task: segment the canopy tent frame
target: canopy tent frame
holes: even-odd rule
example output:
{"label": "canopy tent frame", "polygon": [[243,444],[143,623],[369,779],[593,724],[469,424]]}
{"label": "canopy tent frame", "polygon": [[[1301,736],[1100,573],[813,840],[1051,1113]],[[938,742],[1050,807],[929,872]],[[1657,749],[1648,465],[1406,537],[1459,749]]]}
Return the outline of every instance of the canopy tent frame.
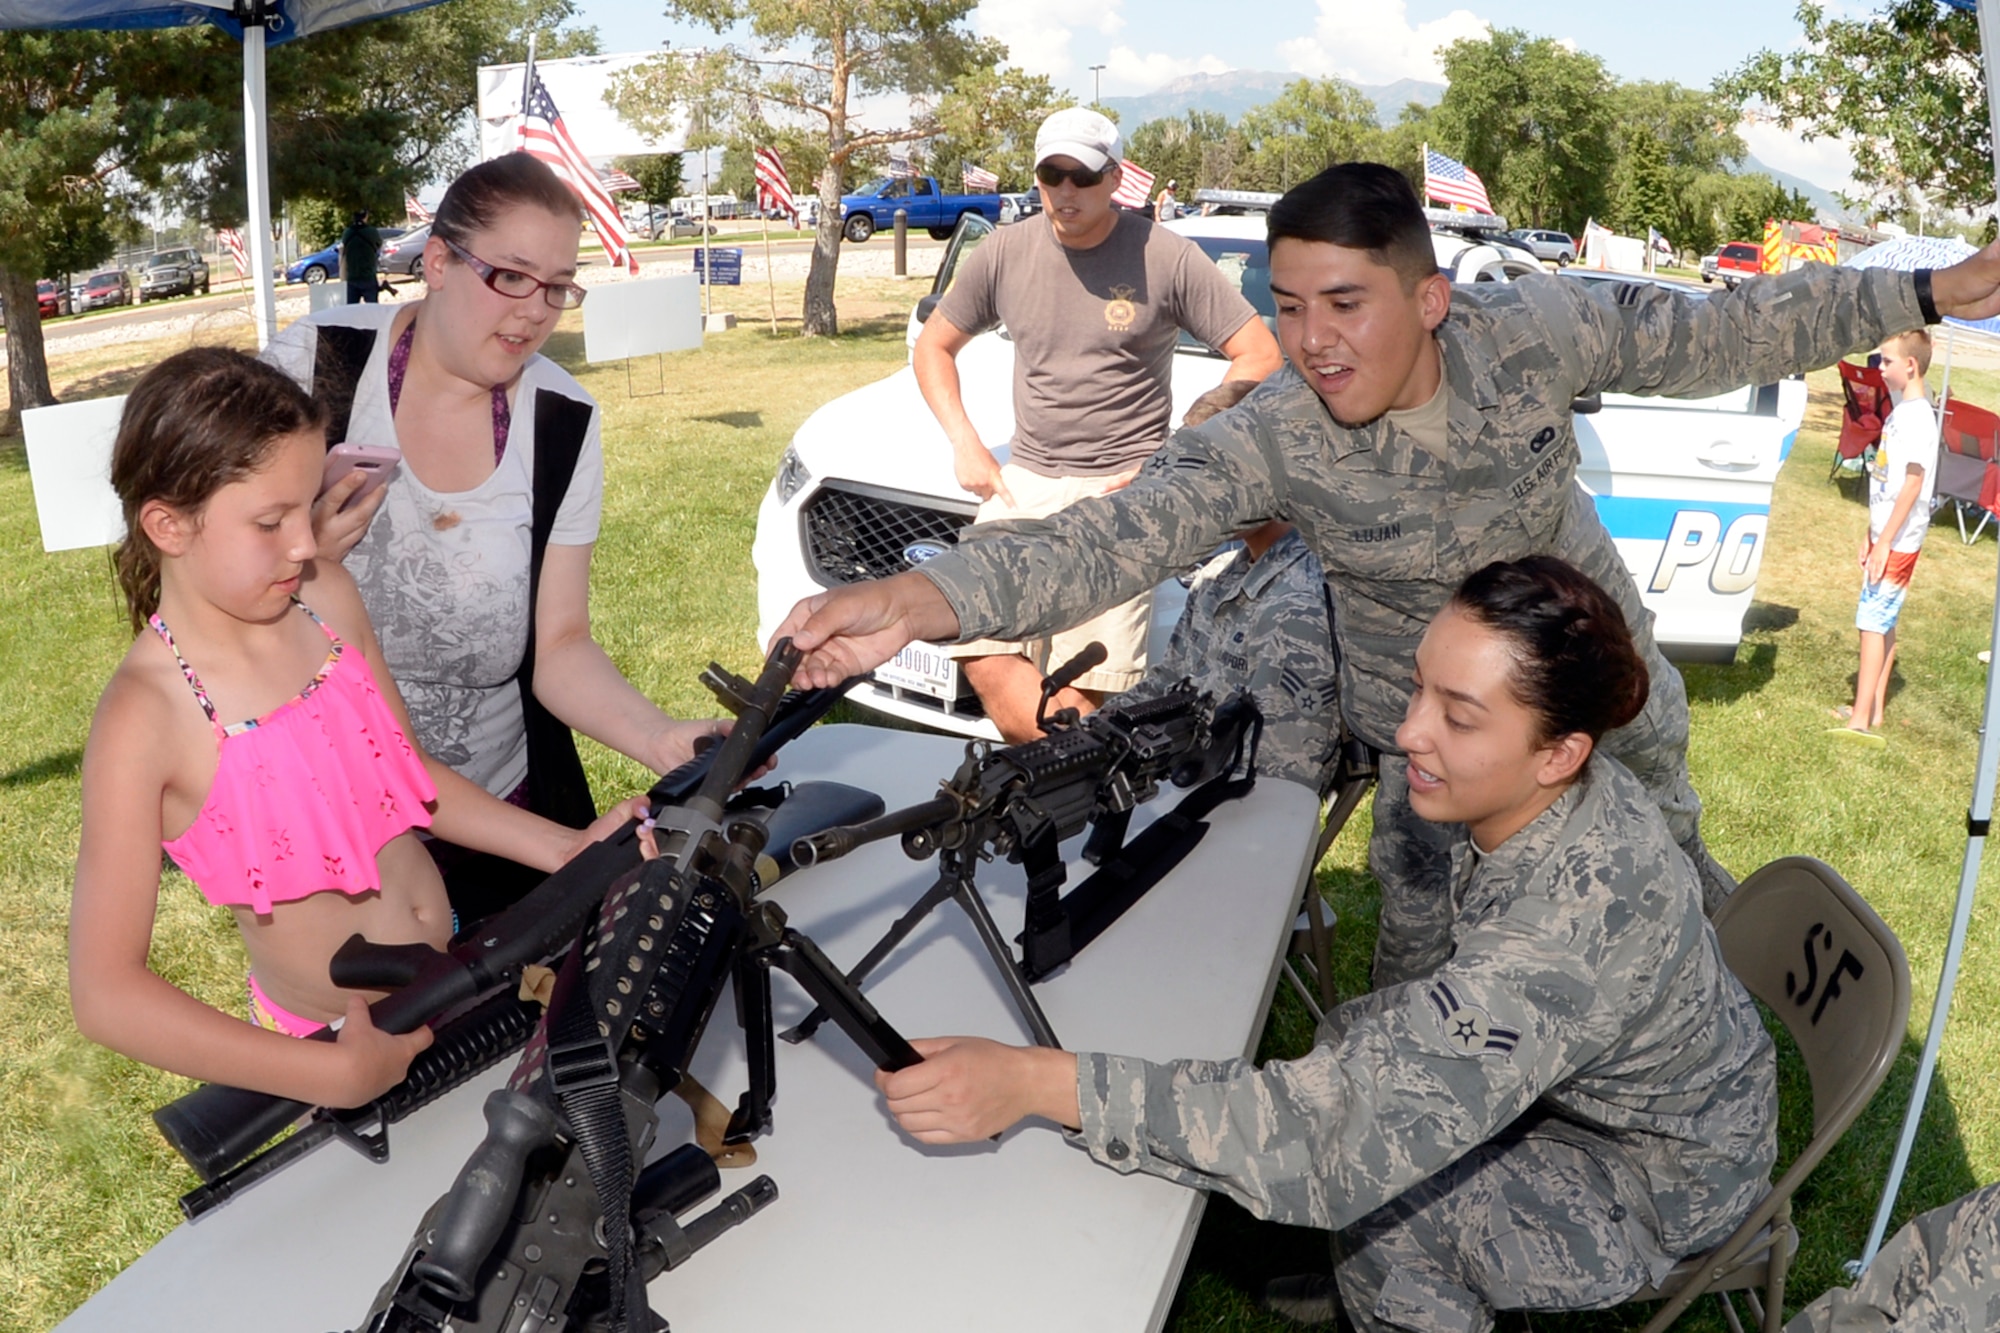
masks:
{"label": "canopy tent frame", "polygon": [[0,0],[0,28],[65,28],[142,29],[209,23],[237,38],[242,45],[246,191],[249,216],[246,239],[253,286],[252,317],[261,351],[276,334],[274,246],[272,238],[266,81],[267,47],[342,26],[425,8],[444,0]]}
{"label": "canopy tent frame", "polygon": [[[1866,1270],[1881,1248],[1907,1166],[1935,1070],[1966,941],[1986,837],[1990,829],[1996,782],[1996,762],[2000,757],[2000,674],[1989,664],[1971,802],[1967,818],[1967,840],[1948,941],[1927,1034],[1894,1157],[1863,1252],[1850,1268],[1855,1274]],[[1981,62],[1988,94],[1989,142],[1996,164],[1996,198],[2000,198],[2000,99],[1993,95],[2000,86],[2000,0],[1943,0],[1953,8],[1975,13],[1981,48]],[[2000,597],[1996,597],[1989,662],[2000,663]]]}

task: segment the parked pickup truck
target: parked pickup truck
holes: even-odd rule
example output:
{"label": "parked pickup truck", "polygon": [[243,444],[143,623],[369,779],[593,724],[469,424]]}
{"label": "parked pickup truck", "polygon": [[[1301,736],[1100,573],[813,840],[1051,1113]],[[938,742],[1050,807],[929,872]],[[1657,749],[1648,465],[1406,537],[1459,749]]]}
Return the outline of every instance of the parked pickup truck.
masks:
{"label": "parked pickup truck", "polygon": [[841,200],[842,233],[847,240],[858,243],[867,241],[878,230],[892,228],[896,210],[907,210],[907,225],[911,228],[925,228],[933,239],[948,240],[961,217],[976,214],[997,225],[1001,220],[1002,197],[997,194],[943,194],[935,178],[884,178]]}
{"label": "parked pickup truck", "polygon": [[1762,271],[1762,248],[1750,242],[1731,242],[1720,247],[1713,256],[1704,259],[1701,268],[1703,282],[1712,282],[1720,279],[1731,291],[1746,278],[1758,276]]}

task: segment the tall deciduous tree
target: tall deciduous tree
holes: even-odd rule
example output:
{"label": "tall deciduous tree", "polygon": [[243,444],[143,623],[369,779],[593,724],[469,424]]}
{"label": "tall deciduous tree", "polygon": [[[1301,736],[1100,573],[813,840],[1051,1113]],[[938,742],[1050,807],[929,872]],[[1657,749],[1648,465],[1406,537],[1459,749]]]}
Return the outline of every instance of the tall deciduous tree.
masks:
{"label": "tall deciduous tree", "polygon": [[1181,118],[1162,118],[1144,122],[1131,131],[1126,140],[1126,155],[1160,178],[1180,181],[1183,199],[1189,199],[1198,188],[1249,188],[1238,179],[1250,152],[1242,136],[1220,113],[1191,109]]}
{"label": "tall deciduous tree", "polygon": [[1830,17],[1824,5],[1806,0],[1796,9],[1805,44],[1792,53],[1761,51],[1718,85],[1733,97],[1761,101],[1783,128],[1801,130],[1808,138],[1845,136],[1854,154],[1854,177],[1868,203],[1893,212],[1908,206],[1912,192],[1952,208],[1987,210],[1994,198],[1993,158],[1975,15],[1923,0],[1891,0],[1880,12],[1859,18]]}
{"label": "tall deciduous tree", "polygon": [[166,165],[191,157],[197,151],[199,120],[176,95],[188,91],[188,71],[211,54],[209,37],[186,32],[0,31],[0,299],[7,313],[9,405],[0,422],[0,433],[16,433],[21,409],[54,403],[37,312],[36,279],[95,264],[111,254],[120,228],[130,225],[147,189]]}
{"label": "tall deciduous tree", "polygon": [[1579,228],[1586,217],[1605,215],[1617,152],[1611,78],[1599,58],[1570,49],[1553,39],[1532,37],[1520,30],[1502,28],[1486,39],[1462,38],[1441,53],[1448,89],[1429,121],[1435,146],[1478,171],[1497,209],[1520,225]]}
{"label": "tall deciduous tree", "polygon": [[669,205],[674,198],[684,193],[682,155],[676,152],[617,157],[612,166],[634,178],[640,185],[635,197],[646,203],[663,206]]}
{"label": "tall deciduous tree", "polygon": [[[596,52],[595,30],[563,28],[574,17],[574,0],[459,0],[416,12],[339,28],[270,48],[266,75],[271,191],[277,205],[315,199],[343,218],[361,207],[386,217],[399,215],[405,195],[427,181],[448,180],[469,164],[477,145],[465,130],[477,102],[477,67],[524,60],[529,34],[537,34],[539,55],[550,58]],[[201,81],[199,103],[186,111],[203,119],[203,153],[177,180],[174,202],[215,225],[238,225],[246,215],[240,63],[235,45],[217,36],[222,53],[190,72]]]}
{"label": "tall deciduous tree", "polygon": [[[836,206],[847,170],[858,154],[874,148],[929,138],[940,132],[938,105],[956,81],[972,71],[997,66],[1006,54],[999,44],[978,38],[963,24],[976,0],[665,0],[668,17],[702,24],[720,35],[746,27],[752,40],[694,56],[670,52],[621,77],[609,98],[628,120],[651,133],[667,134],[684,121],[691,106],[720,98],[732,108],[734,124],[803,121],[824,137],[826,159],[817,181],[822,207],[804,296],[803,331],[809,335],[837,335],[838,319],[834,300],[841,222]],[[858,98],[894,93],[909,98],[909,120],[895,129],[864,129],[856,115]]]}
{"label": "tall deciduous tree", "polygon": [[[1032,189],[1033,145],[1040,124],[1053,110],[1073,104],[1073,99],[1057,93],[1047,76],[1032,75],[1014,66],[972,69],[955,81],[951,93],[938,106],[938,136],[931,145],[930,157],[940,178],[956,176],[964,160],[995,173],[1003,190]],[[1135,157],[1152,170],[1152,162]],[[957,188],[950,180],[941,182],[951,188]]]}
{"label": "tall deciduous tree", "polygon": [[1352,85],[1336,79],[1300,79],[1286,86],[1273,101],[1247,110],[1238,126],[1250,152],[1242,177],[1247,188],[1282,191],[1335,163],[1369,157],[1380,138],[1373,102]]}

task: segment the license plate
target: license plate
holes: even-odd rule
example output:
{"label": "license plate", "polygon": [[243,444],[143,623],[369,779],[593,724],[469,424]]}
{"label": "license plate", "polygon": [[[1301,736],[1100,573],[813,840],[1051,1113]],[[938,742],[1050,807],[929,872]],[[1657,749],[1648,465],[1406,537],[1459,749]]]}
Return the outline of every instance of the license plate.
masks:
{"label": "license plate", "polygon": [[874,675],[878,684],[919,693],[946,701],[955,701],[959,696],[959,671],[956,661],[938,647],[923,643],[912,643],[904,648],[892,659],[875,670]]}

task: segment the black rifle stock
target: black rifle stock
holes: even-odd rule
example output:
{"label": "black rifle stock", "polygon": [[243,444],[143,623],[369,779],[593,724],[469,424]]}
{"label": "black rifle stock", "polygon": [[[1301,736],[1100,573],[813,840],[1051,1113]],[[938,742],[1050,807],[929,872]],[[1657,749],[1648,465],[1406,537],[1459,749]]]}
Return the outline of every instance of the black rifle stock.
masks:
{"label": "black rifle stock", "polygon": [[[376,946],[355,935],[336,953],[330,970],[337,985],[375,989],[388,977],[401,978],[397,990],[370,1005],[371,1021],[386,1032],[399,1033],[435,1023],[498,989],[515,985],[522,967],[547,960],[568,945],[593,907],[627,874],[641,865],[636,821],[587,848],[516,903],[440,951],[423,946]],[[205,1182],[212,1182],[314,1108],[302,1102],[214,1083],[195,1090],[153,1113],[161,1133]],[[740,779],[821,718],[844,693],[843,686],[788,694],[766,712],[767,725],[745,728],[733,754],[729,748],[739,732],[662,777],[648,793],[654,816],[698,797],[725,758]],[[729,704],[739,702],[741,682],[713,666],[703,679]],[[332,1040],[331,1031],[314,1039]]]}

